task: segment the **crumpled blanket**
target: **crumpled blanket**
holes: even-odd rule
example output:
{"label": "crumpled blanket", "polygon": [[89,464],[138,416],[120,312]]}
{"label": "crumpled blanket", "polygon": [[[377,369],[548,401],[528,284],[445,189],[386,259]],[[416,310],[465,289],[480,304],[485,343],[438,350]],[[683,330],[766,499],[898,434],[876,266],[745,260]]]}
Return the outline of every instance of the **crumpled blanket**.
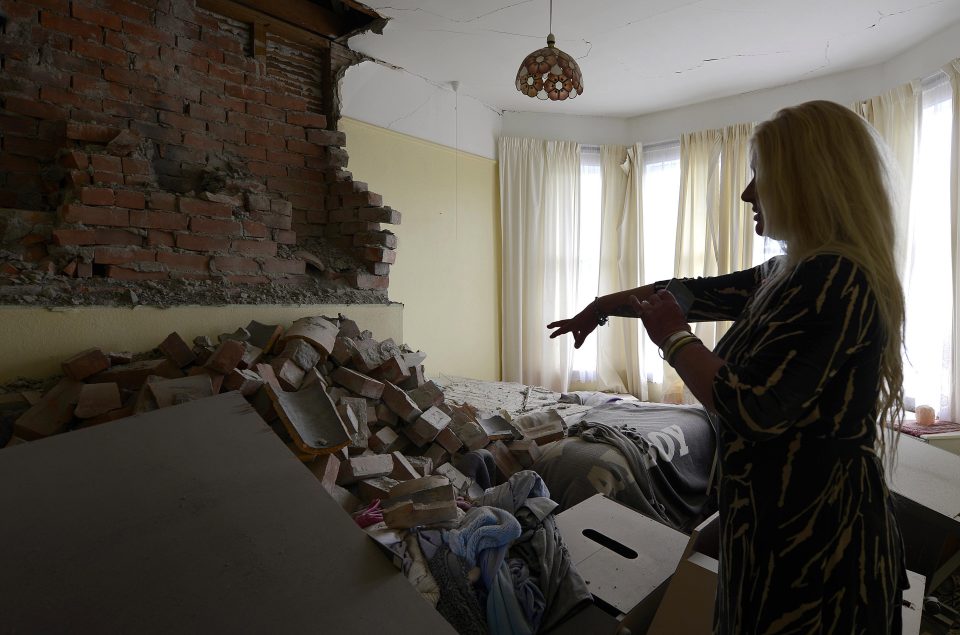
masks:
{"label": "crumpled blanket", "polygon": [[402,565],[401,569],[407,579],[416,589],[419,593],[435,609],[441,594],[440,589],[430,570],[426,559],[420,547],[418,537],[413,533],[408,533],[402,543]]}
{"label": "crumpled blanket", "polygon": [[486,589],[490,589],[496,575],[503,562],[510,543],[521,534],[520,524],[513,515],[501,509],[490,507],[474,507],[467,513],[459,527],[447,532],[446,538],[451,551],[465,560],[468,566],[472,568],[479,565],[481,569],[481,578]]}
{"label": "crumpled blanket", "polygon": [[[540,622],[535,629],[545,631],[555,626],[572,611],[583,603],[591,601],[592,596],[584,580],[576,570],[564,545],[552,513],[558,504],[549,499],[549,491],[538,474],[528,469],[514,474],[508,482],[486,491],[477,504],[499,507],[513,514],[519,522],[523,532],[510,549],[510,555],[521,559],[529,568],[531,578],[535,580],[544,600],[544,608],[539,612]],[[528,620],[537,619],[536,611]],[[488,622],[494,623],[488,610]]]}
{"label": "crumpled blanket", "polygon": [[644,461],[644,457],[649,451],[648,447],[640,448],[643,444],[649,445],[647,441],[640,436],[635,440],[627,437],[620,430],[604,423],[582,421],[569,427],[569,437],[577,436],[586,441],[611,445],[621,452],[629,465],[638,485],[644,493],[644,499],[639,500],[640,506],[637,511],[670,527],[677,528],[663,504],[658,501],[654,487],[650,479],[649,471]]}

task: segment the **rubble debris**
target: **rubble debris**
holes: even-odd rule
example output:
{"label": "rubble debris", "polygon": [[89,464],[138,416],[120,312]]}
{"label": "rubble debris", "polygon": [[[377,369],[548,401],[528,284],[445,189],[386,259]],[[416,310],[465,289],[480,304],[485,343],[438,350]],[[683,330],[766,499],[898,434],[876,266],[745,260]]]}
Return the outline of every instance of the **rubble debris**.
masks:
{"label": "rubble debris", "polygon": [[352,512],[373,499],[384,499],[385,518],[396,527],[449,522],[456,517],[454,496],[479,497],[480,486],[455,468],[452,460],[457,455],[487,447],[492,454],[501,480],[536,461],[543,444],[563,433],[562,420],[554,414],[521,417],[511,422],[499,413],[480,414],[473,405],[446,401],[442,389],[423,374],[425,354],[389,340],[379,341],[343,315],[333,318],[318,316],[298,320],[289,327],[255,322],[214,339],[205,335],[188,340],[174,331],[151,354],[106,353],[107,348],[88,349],[64,361],[60,383],[23,381],[0,387],[0,423],[8,422],[0,432],[0,446],[30,441],[76,428],[103,423],[227,391],[239,391],[344,509]]}

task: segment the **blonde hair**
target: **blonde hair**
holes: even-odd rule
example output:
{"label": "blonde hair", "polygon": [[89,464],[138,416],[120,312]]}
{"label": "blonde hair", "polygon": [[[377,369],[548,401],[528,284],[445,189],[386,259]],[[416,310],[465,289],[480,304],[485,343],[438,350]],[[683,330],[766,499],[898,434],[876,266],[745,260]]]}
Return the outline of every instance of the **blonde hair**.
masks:
{"label": "blonde hair", "polygon": [[[757,190],[767,235],[785,241],[787,256],[772,270],[771,290],[803,259],[821,253],[835,253],[849,258],[863,269],[877,302],[877,309],[886,337],[881,361],[878,406],[879,422],[889,424],[890,457],[895,453],[896,431],[903,416],[903,361],[904,297],[895,262],[896,244],[894,211],[897,200],[897,171],[883,142],[870,124],[851,110],[829,101],[812,101],[782,110],[772,119],[759,125],[753,135],[751,147]],[[887,443],[881,430],[877,436],[880,456],[884,457]]]}

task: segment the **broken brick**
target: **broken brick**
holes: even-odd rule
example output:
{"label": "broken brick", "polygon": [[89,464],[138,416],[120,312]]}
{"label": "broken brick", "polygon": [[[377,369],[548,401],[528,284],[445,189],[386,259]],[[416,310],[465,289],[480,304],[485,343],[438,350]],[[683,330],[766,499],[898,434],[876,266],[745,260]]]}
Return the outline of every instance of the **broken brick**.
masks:
{"label": "broken brick", "polygon": [[181,337],[178,333],[174,332],[168,335],[158,347],[161,353],[169,359],[180,368],[185,367],[195,362],[197,358],[189,346]]}
{"label": "broken brick", "polygon": [[401,419],[408,423],[412,423],[423,413],[408,395],[401,389],[389,382],[385,382],[382,398],[387,407]]}
{"label": "broken brick", "polygon": [[67,377],[42,396],[40,400],[15,421],[14,428],[17,435],[26,440],[33,440],[49,436],[64,431],[72,420],[74,411],[84,384],[71,378]]}
{"label": "broken brick", "polygon": [[331,372],[331,379],[336,383],[346,388],[356,394],[373,399],[380,399],[384,391],[384,384],[360,373],[342,366]]}
{"label": "broken brick", "polygon": [[117,383],[121,389],[136,390],[152,375],[164,378],[175,378],[183,376],[183,372],[169,360],[164,358],[153,360],[145,360],[122,365],[113,366],[88,378],[88,383]]}
{"label": "broken brick", "polygon": [[374,455],[352,457],[341,464],[337,482],[341,485],[349,485],[360,480],[389,475],[393,470],[393,459],[391,455]]}
{"label": "broken brick", "polygon": [[122,403],[119,388],[116,383],[104,383],[100,384],[85,384],[81,389],[74,415],[79,418],[85,419],[99,416],[108,412],[122,407]]}
{"label": "broken brick", "polygon": [[204,366],[209,369],[224,375],[235,369],[243,358],[246,351],[243,343],[235,340],[226,340],[219,345],[211,356],[206,362]]}
{"label": "broken brick", "polygon": [[95,374],[110,368],[110,362],[108,357],[98,348],[91,348],[77,354],[65,361],[61,364],[64,374],[73,379],[80,381],[85,379]]}

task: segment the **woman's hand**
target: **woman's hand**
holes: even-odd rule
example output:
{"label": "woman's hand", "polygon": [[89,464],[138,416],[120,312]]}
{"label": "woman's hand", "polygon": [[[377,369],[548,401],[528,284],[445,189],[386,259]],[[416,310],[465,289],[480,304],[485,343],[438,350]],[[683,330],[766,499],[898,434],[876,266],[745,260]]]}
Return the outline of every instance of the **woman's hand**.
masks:
{"label": "woman's hand", "polygon": [[684,314],[673,295],[665,290],[660,290],[641,301],[635,296],[631,296],[630,303],[642,321],[649,337],[659,347],[672,334],[682,330],[691,330]]}
{"label": "woman's hand", "polygon": [[555,321],[547,325],[547,329],[557,329],[548,336],[552,339],[567,333],[572,333],[574,337],[574,348],[578,349],[582,344],[591,332],[595,330],[598,325],[597,313],[594,307],[593,302],[574,317],[569,319]]}

